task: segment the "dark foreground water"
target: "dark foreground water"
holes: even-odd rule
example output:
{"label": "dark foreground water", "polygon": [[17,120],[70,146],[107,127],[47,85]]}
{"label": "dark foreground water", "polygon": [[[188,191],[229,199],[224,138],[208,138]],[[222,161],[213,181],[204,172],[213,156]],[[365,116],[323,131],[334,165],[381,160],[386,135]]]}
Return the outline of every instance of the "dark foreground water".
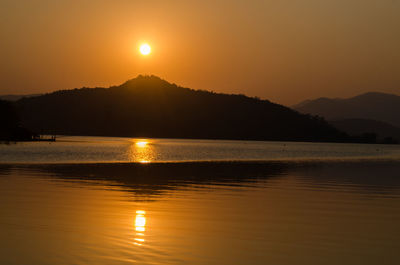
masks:
{"label": "dark foreground water", "polygon": [[0,165],[0,264],[187,264],[276,264],[400,264],[400,163],[395,161],[353,161],[343,162],[326,161],[322,162],[215,162],[157,163],[72,164]]}

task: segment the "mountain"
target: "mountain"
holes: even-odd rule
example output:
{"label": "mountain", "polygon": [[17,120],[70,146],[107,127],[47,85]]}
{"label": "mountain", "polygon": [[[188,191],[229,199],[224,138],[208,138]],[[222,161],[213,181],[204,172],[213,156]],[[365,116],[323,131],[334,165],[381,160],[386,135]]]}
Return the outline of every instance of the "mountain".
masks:
{"label": "mountain", "polygon": [[31,94],[29,95],[0,95],[0,99],[2,100],[11,101],[16,101],[24,97],[29,97],[38,96],[42,94]]}
{"label": "mountain", "polygon": [[377,140],[379,142],[387,143],[391,143],[400,142],[400,128],[384,122],[374,120],[362,119],[345,119],[341,120],[337,120],[331,121],[328,122],[338,129],[347,133],[350,135],[356,135],[360,136],[364,134],[376,134]]}
{"label": "mountain", "polygon": [[321,116],[328,120],[357,119],[366,119],[385,122],[400,128],[400,96],[396,95],[374,92],[363,94],[358,96],[346,99],[339,99],[321,98],[313,100],[308,100],[292,107],[294,109],[302,113]]}
{"label": "mountain", "polygon": [[64,90],[40,96],[20,99],[15,103],[22,118],[22,125],[37,132],[46,131],[54,132],[58,134],[145,137],[185,138],[226,139],[283,140],[310,141],[348,141],[347,136],[330,125],[322,119],[308,115],[301,114],[289,108],[263,100],[242,95],[229,95],[180,87],[154,76],[139,76],[119,86],[114,86],[107,88],[85,88],[70,90]]}
{"label": "mountain", "polygon": [[26,129],[21,127],[19,123],[19,119],[16,108],[12,102],[3,100],[0,99],[0,141],[24,141],[33,140],[36,135],[32,133]]}

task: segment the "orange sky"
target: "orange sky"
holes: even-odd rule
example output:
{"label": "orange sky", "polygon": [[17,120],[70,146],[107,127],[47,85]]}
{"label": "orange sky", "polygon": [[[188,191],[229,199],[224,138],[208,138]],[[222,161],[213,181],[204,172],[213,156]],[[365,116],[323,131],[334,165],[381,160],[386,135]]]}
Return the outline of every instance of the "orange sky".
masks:
{"label": "orange sky", "polygon": [[[400,94],[400,0],[264,0],[242,1],[236,0],[170,1],[100,0],[1,0],[0,17],[0,56],[0,94],[19,94],[36,93],[87,86],[107,86],[119,84],[140,74],[155,74],[166,80],[186,87],[230,93],[239,93],[266,98],[279,103],[290,105],[305,99],[324,96],[333,97],[346,97],[369,91],[378,91]],[[145,57],[139,55],[138,46],[144,40],[152,46],[152,54]]]}

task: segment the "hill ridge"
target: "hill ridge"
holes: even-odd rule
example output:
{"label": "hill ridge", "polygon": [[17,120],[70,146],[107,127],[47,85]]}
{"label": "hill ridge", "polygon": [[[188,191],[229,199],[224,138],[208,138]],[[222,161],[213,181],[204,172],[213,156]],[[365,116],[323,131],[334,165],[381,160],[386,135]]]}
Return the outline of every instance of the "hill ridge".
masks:
{"label": "hill ridge", "polygon": [[34,131],[48,130],[55,131],[59,134],[146,137],[179,138],[232,139],[267,140],[320,141],[347,141],[347,136],[330,125],[322,119],[302,114],[281,105],[265,100],[238,94],[231,95],[181,87],[153,75],[147,76],[140,75],[118,86],[87,88],[57,91],[36,97],[19,99],[16,104],[21,114],[23,125]]}

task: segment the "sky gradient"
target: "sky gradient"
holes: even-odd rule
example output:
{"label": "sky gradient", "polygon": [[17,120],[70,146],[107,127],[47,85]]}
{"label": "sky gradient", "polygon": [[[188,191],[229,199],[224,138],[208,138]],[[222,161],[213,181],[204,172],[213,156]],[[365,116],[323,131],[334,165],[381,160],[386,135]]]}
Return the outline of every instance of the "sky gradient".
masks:
{"label": "sky gradient", "polygon": [[[286,105],[295,104],[305,99],[321,97],[346,97],[369,91],[377,91],[400,94],[400,0],[394,0],[255,0],[251,1],[227,0],[218,1],[206,0],[200,1],[70,0],[0,0],[0,56],[0,94],[32,94],[72,88],[117,85],[140,74],[153,74],[182,86],[228,93],[240,93],[263,98]],[[145,57],[139,54],[138,47],[143,41],[152,45],[152,53]]]}

